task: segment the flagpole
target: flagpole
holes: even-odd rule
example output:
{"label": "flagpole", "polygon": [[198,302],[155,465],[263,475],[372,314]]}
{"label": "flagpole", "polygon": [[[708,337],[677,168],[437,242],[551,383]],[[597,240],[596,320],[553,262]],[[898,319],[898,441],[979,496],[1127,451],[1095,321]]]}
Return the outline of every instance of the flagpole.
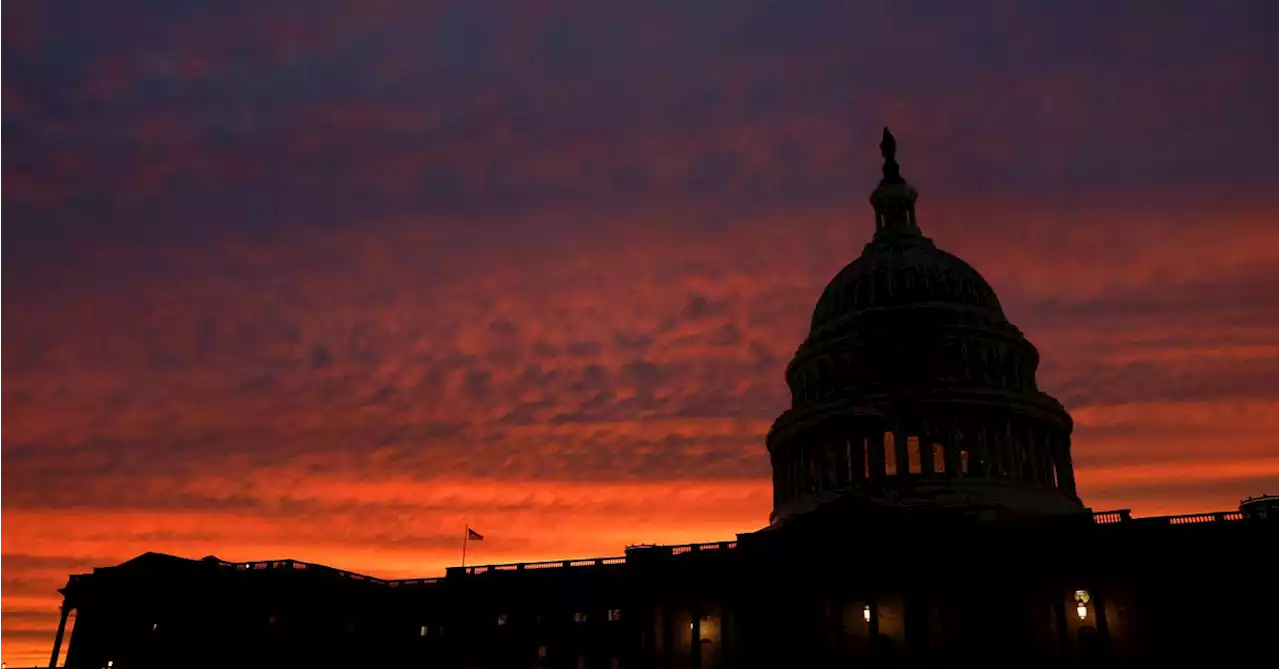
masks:
{"label": "flagpole", "polygon": [[467,544],[469,539],[470,531],[469,525],[464,528],[464,543],[462,557],[462,567],[465,568],[466,564],[466,558]]}

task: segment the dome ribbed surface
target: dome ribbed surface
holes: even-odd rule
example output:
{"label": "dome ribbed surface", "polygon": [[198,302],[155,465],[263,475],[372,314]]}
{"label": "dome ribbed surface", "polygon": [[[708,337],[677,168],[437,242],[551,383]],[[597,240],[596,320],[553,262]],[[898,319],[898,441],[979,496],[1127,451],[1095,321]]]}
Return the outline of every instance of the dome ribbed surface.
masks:
{"label": "dome ribbed surface", "polygon": [[963,260],[936,247],[926,239],[918,237],[912,239],[896,239],[877,240],[866,245],[861,255],[842,269],[826,287],[816,305],[811,322],[810,338],[820,337],[861,312],[878,309],[940,304],[967,307],[988,312],[1001,321],[1005,320],[999,301],[993,289],[979,273]]}

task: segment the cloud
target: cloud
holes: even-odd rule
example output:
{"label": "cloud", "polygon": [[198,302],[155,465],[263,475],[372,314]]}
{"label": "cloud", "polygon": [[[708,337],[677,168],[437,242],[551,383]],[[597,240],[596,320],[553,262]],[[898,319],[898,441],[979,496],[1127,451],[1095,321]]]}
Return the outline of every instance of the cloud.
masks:
{"label": "cloud", "polygon": [[873,225],[866,197],[878,177],[878,128],[893,126],[926,234],[976,266],[1041,353],[1040,386],[1061,398],[1076,417],[1075,450],[1086,502],[1152,514],[1228,507],[1275,475],[1275,196],[1268,140],[1275,140],[1271,24],[1247,3],[1178,3],[1159,13],[1117,3],[1082,3],[1067,13],[1032,4],[710,2],[605,12],[587,2],[343,3],[323,1],[297,8],[246,3],[26,4],[12,11],[4,45],[5,213],[9,215],[4,363],[5,662],[46,652],[56,589],[68,573],[154,550],[245,558],[291,555],[384,575],[433,573],[452,559],[452,535],[465,522],[487,530],[492,560],[616,553],[625,542],[715,540],[760,525],[770,504],[762,435],[789,400],[782,377],[824,284],[859,251]]}

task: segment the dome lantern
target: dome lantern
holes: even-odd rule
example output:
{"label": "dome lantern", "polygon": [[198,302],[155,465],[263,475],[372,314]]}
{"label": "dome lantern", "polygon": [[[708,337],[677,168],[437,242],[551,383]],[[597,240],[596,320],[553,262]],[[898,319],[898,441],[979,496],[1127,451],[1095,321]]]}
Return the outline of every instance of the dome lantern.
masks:
{"label": "dome lantern", "polygon": [[884,163],[882,169],[883,176],[878,186],[871,195],[870,201],[875,211],[875,239],[891,237],[917,237],[921,234],[916,221],[915,206],[917,191],[901,177],[899,165],[896,160],[896,140],[887,126],[883,131],[880,147]]}

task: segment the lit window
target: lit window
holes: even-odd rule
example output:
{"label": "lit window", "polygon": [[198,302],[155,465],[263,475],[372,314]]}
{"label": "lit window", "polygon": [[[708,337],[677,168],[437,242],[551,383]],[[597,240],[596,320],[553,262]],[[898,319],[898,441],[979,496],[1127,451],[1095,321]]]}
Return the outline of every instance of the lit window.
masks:
{"label": "lit window", "polygon": [[962,474],[969,474],[969,454],[967,450],[961,450],[959,454],[960,456],[960,469]]}
{"label": "lit window", "polygon": [[944,473],[946,468],[945,459],[945,452],[942,444],[934,443],[932,446],[932,453],[933,471],[936,473]]}
{"label": "lit window", "polygon": [[508,614],[501,614],[497,616],[497,623],[499,626],[503,626],[507,624],[509,619]]}
{"label": "lit window", "polygon": [[863,617],[865,622],[870,623],[872,615],[871,605],[865,605],[863,611]]}
{"label": "lit window", "polygon": [[153,632],[157,631],[158,627],[158,623],[153,623],[152,630]]}
{"label": "lit window", "polygon": [[885,432],[883,438],[883,447],[885,466],[885,471],[887,475],[895,476],[899,473],[896,458],[896,452],[894,446],[894,438],[892,432]]}
{"label": "lit window", "polygon": [[429,629],[427,625],[422,625],[420,628],[420,637],[424,637],[428,636]]}
{"label": "lit window", "polygon": [[908,463],[909,473],[914,474],[920,474],[922,470],[920,444],[918,437],[910,436],[907,439]]}
{"label": "lit window", "polygon": [[586,622],[587,618],[587,614],[583,612],[576,612],[573,618],[574,622],[579,623]]}
{"label": "lit window", "polygon": [[608,610],[607,618],[609,621],[614,622],[620,621],[621,617],[621,610],[616,608]]}

